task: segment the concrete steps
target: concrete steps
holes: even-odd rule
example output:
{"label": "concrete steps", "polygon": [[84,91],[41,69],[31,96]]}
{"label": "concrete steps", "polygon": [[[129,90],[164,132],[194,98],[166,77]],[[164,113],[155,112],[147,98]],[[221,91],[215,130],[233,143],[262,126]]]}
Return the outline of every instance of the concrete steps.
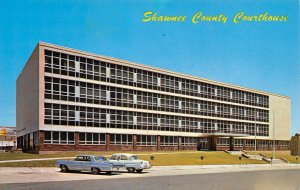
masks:
{"label": "concrete steps", "polygon": [[272,161],[272,164],[279,164],[283,165],[284,164],[288,164],[288,161],[282,158],[274,159],[270,160],[272,159],[260,153],[256,155],[252,155],[247,153],[248,152],[242,151],[225,151],[229,154],[233,155],[242,156],[249,159],[256,160],[262,160],[268,163],[271,163]]}

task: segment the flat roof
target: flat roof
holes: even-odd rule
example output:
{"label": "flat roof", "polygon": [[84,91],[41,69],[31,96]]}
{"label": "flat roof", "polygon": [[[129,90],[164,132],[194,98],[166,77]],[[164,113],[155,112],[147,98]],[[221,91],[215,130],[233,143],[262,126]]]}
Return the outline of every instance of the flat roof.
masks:
{"label": "flat roof", "polygon": [[270,95],[290,99],[290,97],[289,96],[281,95],[264,91],[240,86],[232,84],[221,82],[216,81],[199,77],[194,76],[180,73],[167,70],[146,65],[119,59],[111,57],[99,55],[92,53],[87,52],[71,48],[69,48],[40,41],[38,44],[39,46],[43,46],[69,52],[76,54],[80,54],[83,56],[88,56],[95,59],[99,59],[105,61],[109,61],[114,63],[117,64],[119,63],[120,65],[124,64],[128,66],[136,67],[142,69],[148,70],[149,71],[156,72],[173,76],[187,79],[192,80],[203,82],[210,84],[236,89],[264,95]]}

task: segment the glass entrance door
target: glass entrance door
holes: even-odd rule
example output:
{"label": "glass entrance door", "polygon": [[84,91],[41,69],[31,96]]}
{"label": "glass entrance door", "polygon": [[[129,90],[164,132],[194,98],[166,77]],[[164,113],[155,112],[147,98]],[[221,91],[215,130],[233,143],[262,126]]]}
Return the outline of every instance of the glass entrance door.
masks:
{"label": "glass entrance door", "polygon": [[200,138],[198,142],[197,150],[208,150],[208,139],[206,138]]}

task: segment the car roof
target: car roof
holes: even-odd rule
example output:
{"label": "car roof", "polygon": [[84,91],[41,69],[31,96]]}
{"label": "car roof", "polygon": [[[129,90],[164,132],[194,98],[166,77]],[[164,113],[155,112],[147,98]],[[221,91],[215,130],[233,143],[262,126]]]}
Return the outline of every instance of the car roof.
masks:
{"label": "car roof", "polygon": [[78,155],[77,157],[81,156],[82,157],[97,157],[94,155]]}
{"label": "car roof", "polygon": [[135,154],[127,153],[115,153],[117,154],[112,154],[114,155],[121,156],[119,155],[124,155],[129,157],[133,156],[137,156]]}

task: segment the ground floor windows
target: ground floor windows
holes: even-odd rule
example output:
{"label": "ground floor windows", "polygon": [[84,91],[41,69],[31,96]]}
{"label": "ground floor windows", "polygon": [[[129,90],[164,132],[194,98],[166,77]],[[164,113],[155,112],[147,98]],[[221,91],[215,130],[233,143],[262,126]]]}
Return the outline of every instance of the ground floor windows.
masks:
{"label": "ground floor windows", "polygon": [[248,147],[255,147],[255,140],[251,139],[246,139],[245,142],[245,146]]}
{"label": "ground floor windows", "polygon": [[137,145],[143,145],[141,146],[145,145],[150,146],[157,145],[157,140],[156,136],[146,135],[138,135],[137,138]]}
{"label": "ground floor windows", "polygon": [[92,145],[105,145],[106,143],[106,134],[92,133],[79,133],[79,144]]}
{"label": "ground floor windows", "polygon": [[[277,150],[289,150],[290,146],[290,141],[277,140],[257,139],[255,143],[254,137],[251,139],[246,139],[234,137],[194,137],[172,136],[150,135],[120,134],[89,132],[77,132],[55,131],[34,131],[36,132],[26,134],[17,138],[19,147],[29,151],[34,150],[34,151],[42,149],[48,150],[53,149],[53,151],[75,150],[87,150],[91,151],[106,150],[126,150],[130,151],[137,150],[209,150],[254,150],[257,144],[257,150],[273,150],[274,145]],[[53,146],[55,145],[76,145],[74,146]],[[84,146],[86,145],[94,145],[92,146]],[[150,148],[146,146],[151,146]]]}
{"label": "ground floor windows", "polygon": [[160,145],[163,146],[174,146],[178,145],[178,137],[170,136],[160,136]]}
{"label": "ground floor windows", "polygon": [[74,133],[75,132],[67,132],[49,131],[45,131],[45,139],[44,143],[47,144],[75,144]]}
{"label": "ground floor windows", "polygon": [[132,145],[133,143],[133,138],[132,136],[134,135],[120,134],[110,134],[110,144],[113,145]]}
{"label": "ground floor windows", "polygon": [[243,147],[244,145],[244,140],[242,139],[234,139],[234,147]]}
{"label": "ground floor windows", "polygon": [[228,147],[229,145],[229,138],[217,138],[217,146],[220,147]]}
{"label": "ground floor windows", "polygon": [[191,146],[197,145],[197,138],[193,137],[182,137],[182,145]]}
{"label": "ground floor windows", "polygon": [[269,141],[265,140],[260,140],[257,142],[257,146],[260,148],[264,148],[264,149],[268,148],[269,144]]}

